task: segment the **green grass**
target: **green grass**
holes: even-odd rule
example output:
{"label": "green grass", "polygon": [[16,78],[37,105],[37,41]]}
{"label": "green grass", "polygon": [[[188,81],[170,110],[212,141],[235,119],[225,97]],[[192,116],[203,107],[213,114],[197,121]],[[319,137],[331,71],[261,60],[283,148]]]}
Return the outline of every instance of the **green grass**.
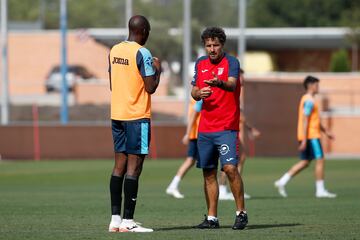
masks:
{"label": "green grass", "polygon": [[181,162],[180,160],[163,160],[155,161],[147,160],[141,180],[140,189],[135,218],[146,226],[153,227],[156,232],[147,234],[121,233],[108,233],[107,229],[110,217],[108,185],[111,169],[113,164],[111,160],[84,161],[47,161],[39,162],[17,161],[0,163],[0,239],[58,239],[232,239],[360,239],[360,173],[360,161],[335,160],[326,162],[326,184],[329,189],[339,195],[337,199],[315,199],[314,194],[313,166],[291,181],[288,186],[289,199],[279,198],[273,186],[273,181],[281,175],[297,159],[247,159],[244,178],[246,190],[253,198],[246,202],[249,218],[249,225],[245,231],[231,231],[234,218],[234,201],[221,201],[219,205],[220,230],[200,230],[190,228],[202,221],[206,210],[202,187],[201,171],[195,168],[190,171],[181,184],[181,191],[187,196],[182,200],[177,200],[165,195],[165,189]]}

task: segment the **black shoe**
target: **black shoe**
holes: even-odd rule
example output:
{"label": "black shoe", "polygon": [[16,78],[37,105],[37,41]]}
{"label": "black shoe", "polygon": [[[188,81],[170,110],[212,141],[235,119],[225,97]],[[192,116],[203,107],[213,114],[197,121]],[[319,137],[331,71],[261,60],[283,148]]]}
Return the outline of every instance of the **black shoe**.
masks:
{"label": "black shoe", "polygon": [[236,216],[235,221],[235,222],[232,228],[234,230],[240,230],[244,229],[248,222],[248,217],[246,212],[242,211]]}
{"label": "black shoe", "polygon": [[206,214],[205,217],[204,221],[200,224],[196,226],[196,228],[203,229],[212,229],[219,228],[219,221],[217,220],[208,220]]}

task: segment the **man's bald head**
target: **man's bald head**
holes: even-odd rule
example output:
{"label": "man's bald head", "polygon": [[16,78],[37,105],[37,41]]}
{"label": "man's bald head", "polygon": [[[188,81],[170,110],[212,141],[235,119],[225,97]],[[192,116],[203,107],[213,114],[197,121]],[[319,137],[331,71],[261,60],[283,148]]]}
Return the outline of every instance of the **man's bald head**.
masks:
{"label": "man's bald head", "polygon": [[146,42],[149,35],[150,29],[150,24],[149,22],[144,16],[140,15],[136,15],[131,17],[128,23],[129,33],[129,37],[131,37],[131,38],[136,36],[138,39],[138,41],[137,41],[139,44],[144,45]]}
{"label": "man's bald head", "polygon": [[150,24],[148,20],[143,16],[139,15],[134,15],[136,16],[131,17],[128,24],[129,30],[130,32],[138,34],[142,32],[143,32],[144,29],[149,31],[150,29]]}

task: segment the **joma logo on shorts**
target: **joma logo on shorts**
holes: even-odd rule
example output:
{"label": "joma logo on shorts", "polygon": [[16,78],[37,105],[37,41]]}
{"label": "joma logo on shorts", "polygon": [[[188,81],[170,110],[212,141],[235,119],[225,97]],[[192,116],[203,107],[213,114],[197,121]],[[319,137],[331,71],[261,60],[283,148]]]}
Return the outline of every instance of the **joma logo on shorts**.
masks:
{"label": "joma logo on shorts", "polygon": [[127,59],[122,58],[114,57],[112,63],[112,64],[116,64],[129,65],[129,60]]}

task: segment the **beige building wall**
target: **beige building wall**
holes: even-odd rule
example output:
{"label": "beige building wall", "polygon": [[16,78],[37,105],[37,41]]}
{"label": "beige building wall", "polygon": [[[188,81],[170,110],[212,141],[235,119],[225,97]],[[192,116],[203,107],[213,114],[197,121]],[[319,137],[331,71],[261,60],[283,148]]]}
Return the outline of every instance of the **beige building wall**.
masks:
{"label": "beige building wall", "polygon": [[[248,77],[245,87],[245,111],[247,115],[247,119],[262,131],[262,137],[255,142],[256,155],[297,155],[297,150],[296,129],[298,104],[301,96],[304,92],[302,83],[307,74],[288,74],[287,73],[269,76],[252,76]],[[360,74],[313,74],[320,78],[320,93],[318,97],[318,101],[321,109],[330,111],[324,111],[322,115],[322,122],[335,136],[335,140],[331,141],[325,138],[322,139],[324,150],[326,153],[343,156],[350,155],[360,155],[360,143],[359,139],[360,123]]]}
{"label": "beige building wall", "polygon": [[[10,32],[8,42],[9,68],[9,90],[11,95],[30,94],[40,94],[45,93],[45,81],[49,72],[54,65],[59,65],[61,61],[60,36],[60,31],[44,31],[39,32]],[[108,79],[108,62],[107,58],[109,50],[108,48],[98,43],[91,38],[85,38],[81,37],[74,31],[70,31],[67,38],[68,48],[68,64],[76,64],[83,65],[99,79]]]}

